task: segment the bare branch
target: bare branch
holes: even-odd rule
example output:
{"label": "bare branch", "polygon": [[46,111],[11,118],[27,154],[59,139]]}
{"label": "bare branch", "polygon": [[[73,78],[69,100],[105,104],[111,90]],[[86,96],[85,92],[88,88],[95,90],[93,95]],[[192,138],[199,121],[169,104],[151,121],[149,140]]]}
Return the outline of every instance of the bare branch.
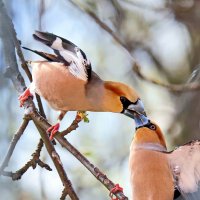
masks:
{"label": "bare branch", "polygon": [[60,200],[65,200],[65,199],[67,196],[68,195],[65,189],[63,189],[62,194],[60,198]]}
{"label": "bare branch", "polygon": [[24,119],[20,127],[16,133],[16,135],[15,133],[8,149],[8,152],[7,152],[5,157],[1,165],[0,170],[0,175],[1,175],[3,170],[7,167],[9,162],[14,150],[17,143],[24,132],[30,120],[31,119],[29,119],[26,117],[24,117]]}
{"label": "bare branch", "polygon": [[[12,81],[15,86],[17,91],[20,93],[26,88],[25,85],[24,80],[19,71],[18,68],[16,60],[15,52],[14,52],[16,44],[16,46],[18,53],[22,62],[26,65],[23,55],[20,48],[19,42],[16,38],[16,34],[12,22],[8,16],[2,0],[0,0],[0,36],[2,39],[4,47],[5,53],[7,53],[12,57],[5,57],[8,58],[5,63],[9,64],[9,66],[6,70],[7,77],[9,77]],[[63,168],[62,164],[56,151],[54,147],[50,141],[45,131],[37,127],[44,142],[48,152],[52,159],[62,182],[67,192],[71,198],[73,200],[77,200],[78,198],[76,194],[71,185],[71,183],[68,178]],[[35,110],[35,106],[30,98],[26,103],[27,113],[31,112],[32,109]],[[8,44],[7,46],[6,42],[10,42],[9,46]],[[21,77],[19,78],[15,79],[17,78],[15,77]],[[11,34],[7,34],[7,32],[9,33]],[[31,103],[29,106],[29,102]]]}
{"label": "bare branch", "polygon": [[60,135],[65,136],[74,130],[75,130],[80,126],[78,125],[82,120],[82,119],[78,114],[78,112],[76,116],[76,117],[68,128],[60,133]]}
{"label": "bare branch", "polygon": [[113,30],[102,21],[101,21],[97,15],[89,10],[87,10],[83,8],[80,7],[74,0],[70,0],[71,3],[82,12],[89,15],[101,28],[111,35],[114,39],[115,40],[121,45],[128,54],[132,57],[132,55],[130,54],[128,46],[115,34]]}
{"label": "bare branch", "polygon": [[[55,139],[62,145],[62,147],[66,149],[80,161],[96,178],[110,191],[115,185],[112,181],[108,179],[106,175],[103,173],[96,167],[86,158],[72,145],[60,134],[59,133],[55,135]],[[40,116],[38,112],[34,109],[32,113],[30,113],[30,116],[33,120],[36,125],[37,126],[42,128],[40,129],[47,130],[51,125],[47,122],[48,121],[41,116]],[[124,192],[119,192],[115,194],[117,198],[121,199],[119,200],[125,199],[129,199],[122,193]]]}
{"label": "bare branch", "polygon": [[15,50],[15,46],[13,37],[13,33],[15,33],[13,25],[11,21],[6,12],[6,10],[2,0],[0,0],[0,35],[2,43],[2,47],[4,51],[6,67],[4,70],[5,75],[12,80],[13,83],[18,93],[22,93],[25,89],[26,88],[24,80],[19,71],[16,60]]}
{"label": "bare branch", "polygon": [[[129,49],[128,45],[121,40],[104,22],[99,19],[97,15],[96,15],[90,11],[82,8],[73,0],[70,0],[70,2],[80,10],[83,12],[88,14],[99,26],[113,37],[126,51],[133,60],[135,62],[134,65],[133,69],[134,71],[141,79],[152,83],[166,88],[174,92],[185,92],[198,90],[200,89],[200,85],[199,83],[181,84],[170,84],[159,82],[157,81],[144,76],[140,71],[139,67],[132,55]],[[166,9],[167,8],[158,8],[159,11],[162,11]],[[144,6],[146,5],[136,4],[134,5],[137,6]],[[157,8],[153,8],[156,10],[157,10]]]}
{"label": "bare branch", "polygon": [[79,199],[74,190],[72,186],[71,182],[68,178],[66,173],[63,167],[63,165],[60,159],[60,157],[58,153],[56,151],[53,145],[49,140],[49,138],[45,130],[47,130],[40,127],[42,126],[40,126],[33,120],[38,130],[39,131],[43,141],[50,156],[52,160],[53,161],[58,173],[61,180],[65,188],[67,193],[71,198],[73,200],[77,200]]}
{"label": "bare branch", "polygon": [[[24,103],[25,113],[31,117],[39,131],[47,150],[53,161],[61,180],[62,180],[63,184],[68,195],[73,199],[78,199],[65,172],[62,165],[60,158],[51,142],[50,142],[45,130],[50,127],[50,125],[45,118],[44,118],[38,113],[32,100],[31,98]],[[79,161],[82,162],[85,167],[109,190],[114,189],[112,188],[116,185],[111,181],[96,167],[92,164],[77,150],[61,135],[56,135],[55,137],[59,142],[62,146],[72,153],[75,157],[76,156]],[[24,90],[25,86],[23,78],[20,73],[19,74],[18,68],[16,68],[17,74],[21,76],[21,79],[17,79],[17,80],[12,82],[18,86],[19,85],[20,86],[15,88],[18,92],[22,92]],[[120,200],[124,199],[128,199],[122,192],[118,192],[115,194]],[[0,1],[0,12],[3,8],[4,13],[10,21],[5,11],[5,9],[1,0]],[[12,64],[10,69],[17,67],[16,61],[15,54],[14,57],[14,65],[13,67]],[[14,74],[10,72],[8,77],[12,79],[12,81],[16,74],[16,73]],[[14,28],[11,21],[10,22],[12,26],[7,28],[11,33]],[[13,173],[11,172],[5,172],[4,170],[3,174],[6,175],[10,175]],[[11,50],[15,48],[12,42]],[[16,180],[19,177],[15,177]],[[8,49],[9,53],[10,49]],[[12,38],[14,37],[9,37]]]}
{"label": "bare branch", "polygon": [[138,77],[145,81],[149,82],[153,84],[155,84],[159,86],[161,86],[168,89],[169,90],[173,92],[187,92],[191,91],[198,90],[200,89],[200,84],[197,82],[190,83],[186,84],[171,84],[160,82],[158,81],[145,76],[144,73],[143,75],[140,69],[140,66],[135,62],[133,66],[134,73],[135,72],[138,76]]}
{"label": "bare branch", "polygon": [[[108,178],[104,173],[100,171],[100,169],[95,166],[85,157],[73,146],[64,138],[60,135],[59,134],[56,136],[55,137],[62,146],[63,147],[65,148],[72,154],[88,169],[97,179],[98,180],[106,187],[109,191],[115,187],[115,184],[109,179]],[[114,194],[119,200],[125,200],[129,199],[122,193],[124,192],[118,192]]]}

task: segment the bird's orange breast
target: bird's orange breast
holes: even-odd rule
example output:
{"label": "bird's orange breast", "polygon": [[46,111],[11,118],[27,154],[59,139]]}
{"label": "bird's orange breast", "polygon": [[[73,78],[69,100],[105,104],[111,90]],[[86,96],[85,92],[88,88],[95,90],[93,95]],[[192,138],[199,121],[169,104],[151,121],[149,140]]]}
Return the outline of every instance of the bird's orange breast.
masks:
{"label": "bird's orange breast", "polygon": [[35,83],[36,93],[37,93],[46,99],[50,105],[52,107],[57,110],[80,110],[80,108],[88,108],[89,106],[88,102],[85,96],[85,83],[84,81],[73,76],[64,65],[60,63],[50,62],[36,62],[33,64],[33,68],[32,72],[34,85]]}
{"label": "bird's orange breast", "polygon": [[134,200],[173,200],[174,188],[173,182],[173,178],[170,170],[166,154],[160,152],[149,150],[139,149],[135,148],[135,144],[132,144],[130,151],[129,164],[131,176],[132,198]]}

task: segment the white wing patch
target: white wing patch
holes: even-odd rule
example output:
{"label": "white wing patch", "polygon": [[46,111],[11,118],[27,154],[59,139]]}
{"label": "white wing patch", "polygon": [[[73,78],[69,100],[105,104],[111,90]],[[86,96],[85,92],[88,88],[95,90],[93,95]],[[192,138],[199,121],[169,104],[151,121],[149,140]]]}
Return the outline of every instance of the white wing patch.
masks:
{"label": "white wing patch", "polygon": [[68,67],[70,72],[76,77],[85,81],[87,81],[88,77],[86,67],[84,65],[84,59],[80,52],[79,48],[75,47],[76,49],[74,50],[78,53],[77,54],[76,56],[74,53],[63,48],[62,44],[62,40],[61,39],[57,37],[56,39],[51,46],[54,49],[59,50],[60,55],[70,64]]}
{"label": "white wing patch", "polygon": [[178,148],[168,155],[169,156],[170,166],[173,172],[175,181],[176,181],[178,189],[179,189],[181,193],[193,193],[197,191],[199,187],[198,188],[198,184],[200,180],[200,143],[199,141],[195,141],[190,144],[187,144]]}
{"label": "white wing patch", "polygon": [[59,50],[63,50],[62,41],[59,37],[56,37],[56,40],[52,43],[51,48],[61,51]]}

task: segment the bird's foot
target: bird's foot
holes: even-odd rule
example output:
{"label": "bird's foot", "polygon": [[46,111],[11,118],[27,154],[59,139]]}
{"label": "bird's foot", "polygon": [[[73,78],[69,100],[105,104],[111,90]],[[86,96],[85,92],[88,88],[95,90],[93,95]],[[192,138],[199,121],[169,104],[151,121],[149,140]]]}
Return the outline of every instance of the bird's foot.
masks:
{"label": "bird's foot", "polygon": [[60,126],[60,123],[56,123],[56,124],[52,126],[47,129],[47,132],[50,133],[50,138],[49,136],[50,140],[53,140],[54,136],[58,131]]}
{"label": "bird's foot", "polygon": [[28,88],[19,96],[18,100],[20,101],[20,107],[22,107],[23,106],[25,101],[30,97],[34,97],[33,96],[31,93],[29,88]]}
{"label": "bird's foot", "polygon": [[123,192],[123,188],[118,185],[120,184],[116,184],[110,191],[110,195],[108,196],[110,196],[112,200],[118,200],[118,198],[113,198],[113,195],[117,193],[118,192]]}

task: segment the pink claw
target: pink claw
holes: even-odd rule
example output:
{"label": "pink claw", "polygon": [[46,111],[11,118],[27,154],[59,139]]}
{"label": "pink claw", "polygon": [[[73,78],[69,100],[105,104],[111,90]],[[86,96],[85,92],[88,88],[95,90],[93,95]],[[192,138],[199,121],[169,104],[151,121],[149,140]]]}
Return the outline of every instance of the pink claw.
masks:
{"label": "pink claw", "polygon": [[25,101],[30,97],[34,97],[33,96],[31,93],[29,88],[28,88],[19,96],[18,100],[20,101],[20,107],[22,107],[23,106]]}
{"label": "pink claw", "polygon": [[113,198],[113,194],[117,193],[118,192],[123,192],[123,188],[118,185],[120,184],[117,184],[114,186],[115,187],[110,190],[110,195],[108,196],[110,196],[112,200],[118,200],[118,198]]}
{"label": "pink claw", "polygon": [[50,133],[50,138],[49,136],[50,140],[53,140],[54,136],[58,131],[60,126],[60,123],[56,123],[56,124],[52,126],[47,129],[47,132]]}

